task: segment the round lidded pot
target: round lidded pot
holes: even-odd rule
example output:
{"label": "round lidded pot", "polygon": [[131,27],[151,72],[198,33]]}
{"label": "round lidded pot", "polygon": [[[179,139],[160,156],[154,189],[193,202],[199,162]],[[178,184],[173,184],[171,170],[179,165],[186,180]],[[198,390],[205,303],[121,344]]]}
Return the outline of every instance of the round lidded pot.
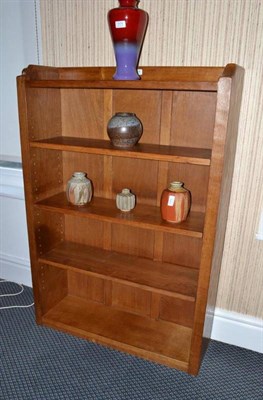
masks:
{"label": "round lidded pot", "polygon": [[111,142],[114,147],[123,148],[130,148],[134,146],[138,142],[141,137],[143,130],[142,124],[141,122],[134,113],[126,112],[117,112],[109,121],[107,127],[107,132]]}
{"label": "round lidded pot", "polygon": [[72,176],[69,180],[67,184],[66,193],[68,201],[74,205],[81,206],[82,206],[90,202],[92,197],[92,186],[91,181],[87,178],[85,173],[83,172],[74,172]]}
{"label": "round lidded pot", "polygon": [[131,193],[129,189],[125,188],[123,188],[121,193],[118,193],[116,197],[116,205],[119,210],[126,212],[131,211],[135,206],[135,195]]}
{"label": "round lidded pot", "polygon": [[163,191],[161,198],[161,212],[162,218],[166,221],[174,223],[179,223],[186,220],[190,210],[191,200],[191,196],[189,190],[183,187],[183,182],[175,181],[170,183],[169,187]]}

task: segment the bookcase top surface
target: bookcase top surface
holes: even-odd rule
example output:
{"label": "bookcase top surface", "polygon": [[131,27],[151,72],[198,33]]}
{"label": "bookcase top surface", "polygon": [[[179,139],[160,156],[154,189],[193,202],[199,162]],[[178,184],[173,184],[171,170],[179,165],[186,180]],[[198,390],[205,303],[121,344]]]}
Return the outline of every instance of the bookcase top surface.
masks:
{"label": "bookcase top surface", "polygon": [[30,65],[23,70],[22,74],[29,87],[56,87],[60,88],[75,87],[107,88],[148,89],[164,89],[201,90],[217,90],[217,83],[221,77],[229,77],[233,76],[237,67],[235,64],[229,64],[225,67],[175,67],[149,66],[140,68],[142,72],[141,79],[137,81],[117,81],[112,79],[116,67],[57,67]]}
{"label": "bookcase top surface", "polygon": [[[46,66],[30,65],[22,71],[29,80],[48,79],[66,79],[73,80],[71,79],[80,80],[84,79],[91,80],[111,80],[115,71],[115,67],[54,67]],[[154,66],[140,67],[142,73],[141,80],[160,80],[164,81],[171,80],[196,80],[194,81],[202,80],[217,81],[226,69],[235,64],[229,64],[226,68],[222,67],[201,67],[197,66],[191,67]]]}

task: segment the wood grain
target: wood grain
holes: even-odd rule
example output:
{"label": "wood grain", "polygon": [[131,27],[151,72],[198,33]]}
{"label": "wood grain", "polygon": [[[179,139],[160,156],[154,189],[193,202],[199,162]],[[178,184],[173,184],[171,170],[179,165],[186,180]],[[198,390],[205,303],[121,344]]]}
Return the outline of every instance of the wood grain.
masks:
{"label": "wood grain", "polygon": [[68,89],[66,90],[61,90],[61,112],[63,136],[70,136],[84,138],[88,137],[92,139],[103,139],[104,135],[103,133],[104,121],[104,106],[103,108],[104,101],[103,90],[84,90]]}
{"label": "wood grain", "polygon": [[[95,89],[99,88],[104,89],[120,89],[124,87],[127,89],[140,89],[140,84],[136,81],[132,82],[126,80],[124,86],[120,81],[116,81],[110,80],[99,83],[94,81],[66,81],[48,80],[44,81],[40,81],[31,81],[28,83],[28,87],[33,88],[72,88]],[[144,87],[149,90],[156,90],[160,89],[173,90],[181,90],[204,91],[216,91],[216,83],[212,82],[176,82],[172,81],[170,82],[166,82],[160,81],[152,82],[144,81]]]}
{"label": "wood grain", "polygon": [[195,303],[190,301],[186,301],[181,299],[168,297],[163,295],[160,300],[160,305],[159,318],[163,320],[170,321],[180,325],[192,328],[194,319]]}
{"label": "wood grain", "polygon": [[[112,80],[112,77],[115,71],[115,67],[81,67],[83,68],[69,67],[65,68],[61,67],[48,68],[34,65],[30,65],[22,71],[27,77],[27,85],[35,81],[41,81],[45,82],[50,80],[59,82],[63,80],[69,82],[71,87],[72,81],[85,81],[92,82],[96,85],[103,84],[104,81],[116,84],[121,88],[131,88],[125,85],[137,85],[134,87],[140,87],[140,82],[136,82],[127,81],[117,82]],[[195,82],[196,84],[209,83],[217,84],[219,78],[222,74],[224,69],[223,67],[178,67],[165,67],[159,66],[159,68],[146,66],[147,67],[143,67],[143,75],[142,80],[150,83],[157,82],[168,82],[172,84],[175,82],[181,82],[182,84],[186,82]]]}
{"label": "wood grain", "polygon": [[155,232],[140,228],[136,227],[119,224],[110,224],[112,228],[112,250],[126,254],[144,257],[146,258],[153,259],[154,248],[154,244]]}
{"label": "wood grain", "polygon": [[[187,91],[173,91],[173,97],[171,115],[172,116],[171,127],[171,133],[170,144],[176,146],[183,146],[183,147],[191,145],[190,147],[211,149],[212,145],[214,124],[214,118],[216,102],[216,93],[197,92]],[[201,114],[203,118],[199,118]]]}
{"label": "wood grain", "polygon": [[85,153],[90,154],[113,155],[117,157],[135,158],[175,162],[182,162],[199,165],[210,165],[211,150],[207,149],[192,148],[186,147],[151,144],[140,143],[131,149],[124,149],[120,150],[113,147],[107,139],[107,141],[84,138],[65,137],[54,137],[48,140],[31,141],[30,146],[33,148],[43,148],[56,150],[60,150]]}
{"label": "wood grain", "polygon": [[65,214],[79,216],[79,217],[112,222],[117,224],[128,225],[145,229],[157,230],[162,232],[179,233],[183,235],[200,238],[202,237],[203,226],[204,222],[204,213],[190,212],[187,220],[178,224],[174,224],[163,221],[161,217],[159,207],[138,204],[135,209],[127,213],[122,212],[116,208],[115,201],[102,198],[93,198],[91,202],[84,206],[78,207],[68,203],[65,193],[63,192],[56,195],[36,203],[35,206],[39,208]]}
{"label": "wood grain", "polygon": [[146,316],[150,316],[151,308],[151,292],[145,290],[130,286],[119,284],[121,283],[114,282],[112,286],[112,301],[111,305],[116,308],[122,310],[130,312],[136,314]]}
{"label": "wood grain", "polygon": [[[153,145],[159,144],[160,138],[161,110],[161,103],[162,91],[152,90],[145,90],[144,84],[145,83],[141,82],[140,87],[141,90],[133,90],[124,95],[123,94],[123,90],[113,90],[113,113],[120,112],[131,112],[135,113],[140,120],[142,124],[143,128],[143,133],[139,143],[155,144]],[[144,106],[147,104],[147,107]]]}
{"label": "wood grain", "polygon": [[[78,217],[75,215],[65,215],[65,240],[72,241],[81,244],[97,247],[104,247],[106,241],[109,242],[104,236],[105,231],[104,230],[106,222],[90,219]],[[90,231],[93,234],[89,234]]]}
{"label": "wood grain", "polygon": [[[202,239],[197,238],[193,238],[169,233],[165,233],[163,241],[163,261],[175,263],[181,265],[198,269],[200,265],[200,261],[202,246]],[[188,250],[191,249],[191,251]]]}
{"label": "wood grain", "polygon": [[181,163],[174,163],[169,165],[167,180],[167,185],[171,182],[175,181],[179,181],[183,182],[186,189],[190,190],[191,196],[191,210],[199,212],[205,212],[206,208],[207,194],[210,169],[206,167]]}
{"label": "wood grain", "polygon": [[[128,285],[139,286],[145,289],[174,296],[192,301],[194,300],[198,274],[196,270],[172,264],[157,262],[144,258],[140,257],[125,255],[71,242],[64,242],[39,258],[42,264],[43,263],[77,271],[78,270],[83,273],[97,277],[103,277],[106,279],[115,280]],[[175,278],[171,281],[171,275]]]}
{"label": "wood grain", "polygon": [[34,211],[30,205],[34,201],[33,192],[31,172],[31,165],[28,128],[27,105],[26,78],[24,76],[17,78],[17,91],[18,97],[19,117],[20,135],[22,154],[24,187],[26,203],[26,212],[28,229],[29,247],[31,262],[32,274],[33,290],[35,299],[34,301],[36,305],[36,319],[37,323],[41,323],[42,317],[39,280],[39,267],[37,261],[37,256],[38,252],[37,243],[35,239],[35,227],[32,222],[34,219]]}
{"label": "wood grain", "polygon": [[[227,213],[231,189],[232,173],[234,163],[235,147],[237,136],[239,109],[244,72],[242,68],[237,66],[225,72],[225,76],[220,78],[218,86],[217,103],[215,121],[214,137],[211,162],[208,192],[206,217],[200,267],[200,272],[198,284],[198,293],[196,303],[196,312],[194,317],[193,334],[191,348],[191,354],[189,366],[189,372],[196,373],[199,367],[203,342],[202,340],[208,295],[208,284],[210,279],[211,269],[215,276],[215,281],[218,282],[218,278],[221,265],[222,253],[227,217]],[[214,293],[211,296],[211,306],[214,307],[216,299],[217,287],[215,283],[209,289]],[[212,266],[211,262],[214,252],[214,245],[219,249],[217,264],[215,268],[215,258]],[[224,187],[224,196],[220,198],[220,194]],[[219,235],[216,242],[214,242],[216,234],[216,230]],[[221,200],[221,211],[219,215],[220,202]]]}
{"label": "wood grain", "polygon": [[47,139],[56,136],[62,136],[61,104],[61,94],[59,89],[48,89],[44,90],[34,89],[26,89],[27,95],[27,107],[28,111],[27,115],[28,123],[28,133],[31,140],[43,139]]}
{"label": "wood grain", "polygon": [[186,371],[189,354],[189,349],[191,334],[191,329],[163,321],[155,321],[144,317],[113,309],[83,300],[77,297],[67,296],[56,306],[43,317],[45,324],[64,330],[69,330],[73,333],[90,339],[96,342],[120,349],[154,361],[159,361],[172,367],[179,367]]}
{"label": "wood grain", "polygon": [[41,310],[42,314],[44,314],[54,307],[58,303],[68,294],[68,285],[67,272],[59,268],[55,268],[44,264],[40,264],[39,282],[41,305]]}
{"label": "wood grain", "polygon": [[74,271],[67,271],[68,279],[68,294],[72,296],[77,296],[83,299],[88,300],[94,301],[103,304],[104,302],[104,285],[105,281],[102,279],[97,277],[85,275],[80,276],[78,272]]}

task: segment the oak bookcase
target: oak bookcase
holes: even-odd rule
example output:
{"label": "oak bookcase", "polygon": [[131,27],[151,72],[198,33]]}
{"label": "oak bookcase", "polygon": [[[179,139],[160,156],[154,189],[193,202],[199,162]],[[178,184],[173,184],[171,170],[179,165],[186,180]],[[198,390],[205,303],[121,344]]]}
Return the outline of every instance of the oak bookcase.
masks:
{"label": "oak bookcase", "polygon": [[[194,374],[198,373],[206,340],[210,335],[223,247],[231,185],[243,76],[243,69],[233,64],[224,67],[144,67],[141,81],[112,81],[113,67],[58,68],[30,65],[17,79],[23,167],[32,274],[37,322]],[[130,150],[119,150],[111,146],[106,131],[107,122],[115,112],[135,112],[142,122],[144,129],[140,143]],[[173,180],[182,180],[191,193],[192,201],[191,211],[186,221],[180,224],[170,224],[161,220],[159,203],[162,191]],[[66,183],[74,171],[85,171],[94,184],[94,196],[92,202],[84,207],[71,206],[67,201],[65,193]],[[121,213],[115,206],[116,195],[125,186],[138,196],[136,208],[129,213]]]}

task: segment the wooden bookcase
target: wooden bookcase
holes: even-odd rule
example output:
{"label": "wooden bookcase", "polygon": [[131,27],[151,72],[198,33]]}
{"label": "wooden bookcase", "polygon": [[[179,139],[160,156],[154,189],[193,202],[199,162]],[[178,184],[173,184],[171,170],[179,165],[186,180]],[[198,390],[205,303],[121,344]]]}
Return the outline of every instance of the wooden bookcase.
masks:
{"label": "wooden bookcase", "polygon": [[[17,78],[23,166],[32,273],[37,322],[194,374],[198,373],[205,343],[210,336],[227,218],[243,77],[243,69],[233,64],[224,67],[144,67],[141,81],[112,81],[114,68],[95,67],[81,68],[61,68],[30,66]],[[119,150],[111,146],[106,131],[107,122],[113,114],[122,111],[135,113],[143,123],[144,131],[140,143],[130,150]],[[193,196],[189,218],[181,224],[172,224],[162,221],[159,207],[162,190],[173,180],[182,180]],[[94,184],[94,197],[90,204],[79,208],[68,204],[65,193],[66,183],[74,171],[85,171]],[[115,206],[116,195],[125,186],[138,196],[136,208],[129,213],[122,213]]]}

